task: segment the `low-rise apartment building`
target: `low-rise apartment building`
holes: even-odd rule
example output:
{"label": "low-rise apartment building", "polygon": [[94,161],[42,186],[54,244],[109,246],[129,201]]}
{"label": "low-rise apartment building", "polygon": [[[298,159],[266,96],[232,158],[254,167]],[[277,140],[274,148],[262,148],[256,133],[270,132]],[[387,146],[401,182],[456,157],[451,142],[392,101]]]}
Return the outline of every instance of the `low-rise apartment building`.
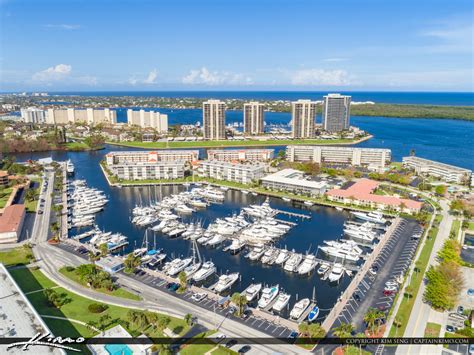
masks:
{"label": "low-rise apartment building", "polygon": [[18,241],[23,229],[24,219],[25,219],[26,211],[24,204],[14,204],[16,205],[11,205],[5,208],[2,215],[0,217],[0,243],[15,243]]}
{"label": "low-rise apartment building", "polygon": [[472,174],[471,170],[447,164],[414,156],[407,156],[402,159],[404,166],[413,169],[416,173],[420,174],[425,174],[437,177],[448,182],[457,183],[469,183]]}
{"label": "low-rise apartment building", "polygon": [[197,161],[199,157],[199,150],[176,150],[166,150],[144,151],[117,151],[106,154],[105,158],[107,165],[121,164],[125,163],[129,164],[138,163],[173,162],[177,161],[192,162]]}
{"label": "low-rise apartment building", "polygon": [[273,159],[274,155],[274,149],[218,149],[214,150],[208,150],[207,154],[208,160],[227,161],[241,161],[264,162]]}
{"label": "low-rise apartment building", "polygon": [[266,165],[258,163],[254,164],[246,164],[225,162],[219,161],[208,160],[206,161],[201,161],[197,170],[198,175],[202,177],[208,177],[220,180],[232,181],[244,184],[248,184],[257,181],[265,175]]}
{"label": "low-rise apartment building", "polygon": [[183,178],[186,167],[184,161],[178,161],[174,162],[148,162],[126,163],[118,163],[108,167],[111,173],[116,177],[123,180],[166,180]]}
{"label": "low-rise apartment building", "polygon": [[382,169],[391,163],[391,150],[389,149],[360,148],[350,147],[326,146],[313,146],[291,145],[286,148],[286,157],[290,162],[301,161],[307,161],[320,164],[323,163],[360,166],[366,166],[375,170]]}
{"label": "low-rise apartment building", "polygon": [[262,186],[268,189],[281,191],[285,191],[300,195],[315,196],[321,195],[325,193],[327,188],[327,182],[319,182],[306,179],[302,171],[291,169],[284,169],[273,174],[268,175],[262,178],[261,181]]}

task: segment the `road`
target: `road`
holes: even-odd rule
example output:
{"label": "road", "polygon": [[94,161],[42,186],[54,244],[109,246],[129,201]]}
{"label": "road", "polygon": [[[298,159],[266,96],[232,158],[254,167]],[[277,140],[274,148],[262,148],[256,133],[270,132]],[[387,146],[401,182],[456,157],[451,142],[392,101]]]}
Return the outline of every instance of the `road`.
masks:
{"label": "road", "polygon": [[[434,310],[427,304],[422,301],[426,286],[424,282],[422,282],[415,301],[404,335],[404,337],[423,337],[426,323],[432,321],[442,325],[440,336],[443,336],[446,324],[447,317],[447,313],[438,312]],[[441,200],[440,203],[443,219],[440,224],[438,232],[429,261],[427,269],[432,265],[437,263],[436,257],[438,252],[442,247],[444,243],[449,237],[453,218],[449,213],[449,203],[445,200]],[[425,346],[415,345],[409,345],[407,346],[399,346],[397,349],[397,355],[414,354],[428,355],[441,354],[443,347],[440,345]]]}
{"label": "road", "polygon": [[51,196],[53,192],[54,186],[54,171],[45,170],[45,177],[44,181],[48,183],[47,187],[45,191],[41,190],[39,198],[45,200],[43,214],[36,213],[36,216],[31,237],[32,244],[36,244],[46,242],[48,238],[50,220],[51,216],[52,197]]}

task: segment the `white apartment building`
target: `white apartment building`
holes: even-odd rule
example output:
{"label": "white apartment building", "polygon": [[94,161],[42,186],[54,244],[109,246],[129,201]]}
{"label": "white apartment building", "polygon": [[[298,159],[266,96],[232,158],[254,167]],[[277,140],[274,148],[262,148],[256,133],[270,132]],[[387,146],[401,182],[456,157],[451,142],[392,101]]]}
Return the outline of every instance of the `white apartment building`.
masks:
{"label": "white apartment building", "polygon": [[142,109],[141,110],[137,110],[127,109],[127,121],[129,125],[135,125],[145,128],[150,127],[161,133],[167,133],[168,129],[168,117],[166,114],[162,114],[156,111],[146,111]]}
{"label": "white apartment building", "polygon": [[35,107],[31,107],[27,108],[22,108],[21,111],[21,116],[24,122],[29,123],[37,123],[41,124],[46,122],[46,118],[47,114],[45,110],[39,109]]}
{"label": "white apartment building", "polygon": [[117,122],[116,111],[108,108],[102,109],[96,109],[90,108],[82,109],[70,108],[65,109],[48,109],[47,112],[46,123],[50,124],[54,124],[85,123],[91,125],[102,123],[111,124],[116,124]]}
{"label": "white apartment building", "polygon": [[203,135],[204,139],[213,140],[223,140],[226,138],[225,133],[225,111],[226,107],[224,102],[219,100],[210,100],[203,102]]}
{"label": "white apartment building", "polygon": [[208,160],[227,161],[243,161],[260,162],[264,162],[273,159],[274,155],[274,149],[218,149],[220,150],[215,149],[213,150],[208,150],[207,153]]}
{"label": "white apartment building", "polygon": [[263,177],[267,166],[263,164],[245,164],[214,161],[206,160],[208,161],[201,161],[198,169],[197,170],[198,175],[202,177],[208,177],[216,179],[236,182],[244,184],[248,184],[258,180]]}
{"label": "white apartment building", "polygon": [[327,189],[327,182],[318,182],[305,179],[304,174],[302,171],[291,169],[284,169],[273,174],[271,174],[261,178],[261,182],[262,186],[268,189],[280,191],[285,191],[300,195],[316,196],[324,194]]}
{"label": "white apartment building", "polygon": [[414,156],[407,156],[402,159],[404,166],[413,169],[416,173],[420,174],[420,173],[434,176],[444,180],[448,182],[459,183],[469,183],[472,175],[472,170],[467,169],[439,162],[418,157]]}
{"label": "white apartment building", "polygon": [[309,100],[299,100],[292,103],[292,138],[310,138],[314,137],[315,133],[315,119],[316,113],[317,103]]}
{"label": "white apartment building", "polygon": [[252,102],[244,104],[244,134],[248,134],[252,135],[261,134],[264,132],[264,104],[257,102]]}
{"label": "white apartment building", "polygon": [[320,164],[323,163],[344,164],[345,165],[364,166],[377,170],[385,167],[391,163],[391,149],[385,149],[363,148],[328,146],[315,146],[289,145],[286,150],[286,156],[288,160],[292,162],[299,161],[307,161]]}
{"label": "white apartment building", "polygon": [[329,94],[326,96],[324,96],[322,112],[322,122],[324,130],[332,133],[339,132],[344,130],[348,130],[350,126],[350,110],[351,96],[346,96],[338,94]]}
{"label": "white apartment building", "polygon": [[185,170],[185,161],[177,161],[175,162],[151,162],[129,163],[120,163],[109,166],[109,169],[112,174],[120,179],[127,180],[162,180],[183,178]]}
{"label": "white apartment building", "polygon": [[121,151],[109,152],[105,157],[105,161],[108,166],[112,166],[118,164],[131,164],[146,163],[169,162],[181,161],[184,162],[194,162],[198,160],[199,156],[199,150],[178,150],[168,150],[146,151]]}

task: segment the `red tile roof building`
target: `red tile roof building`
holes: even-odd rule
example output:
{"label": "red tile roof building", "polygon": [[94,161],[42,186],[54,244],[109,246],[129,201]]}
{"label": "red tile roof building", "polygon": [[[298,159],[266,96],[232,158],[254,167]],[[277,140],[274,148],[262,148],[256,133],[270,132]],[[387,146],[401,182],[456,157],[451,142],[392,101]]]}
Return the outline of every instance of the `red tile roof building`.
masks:
{"label": "red tile roof building", "polygon": [[12,205],[5,208],[3,213],[0,217],[0,243],[13,243],[17,242],[22,230],[26,212],[24,204],[15,204],[17,205]]}
{"label": "red tile roof building", "polygon": [[391,208],[398,211],[409,213],[415,213],[419,212],[422,206],[422,203],[414,200],[400,198],[393,196],[381,195],[377,195],[373,193],[380,183],[369,179],[361,179],[345,189],[333,189],[327,192],[326,194],[329,200],[334,201],[341,202],[345,204],[349,204],[353,203],[357,205],[372,207],[372,208],[387,209]]}

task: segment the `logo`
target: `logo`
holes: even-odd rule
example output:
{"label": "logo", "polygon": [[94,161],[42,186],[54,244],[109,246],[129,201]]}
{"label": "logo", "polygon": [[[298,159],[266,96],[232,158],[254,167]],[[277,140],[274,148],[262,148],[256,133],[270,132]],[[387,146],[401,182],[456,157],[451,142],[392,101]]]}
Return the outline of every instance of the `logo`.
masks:
{"label": "logo", "polygon": [[53,348],[57,348],[77,352],[81,352],[81,350],[63,344],[79,344],[84,343],[85,339],[81,337],[73,339],[69,337],[63,338],[59,336],[57,337],[52,336],[51,333],[38,333],[27,341],[13,343],[8,346],[7,349],[21,347],[22,351],[27,351],[29,347],[38,346],[44,346]]}

